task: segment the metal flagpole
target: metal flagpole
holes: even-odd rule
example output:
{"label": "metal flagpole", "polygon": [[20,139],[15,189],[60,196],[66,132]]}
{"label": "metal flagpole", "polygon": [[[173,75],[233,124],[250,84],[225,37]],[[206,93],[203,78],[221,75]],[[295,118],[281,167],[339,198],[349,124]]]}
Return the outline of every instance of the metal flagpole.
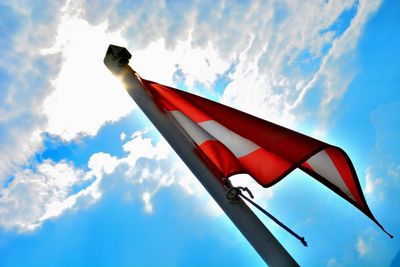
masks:
{"label": "metal flagpole", "polygon": [[298,264],[252,211],[244,202],[241,198],[227,199],[227,190],[215,175],[201,159],[196,151],[195,145],[185,133],[181,131],[176,123],[168,114],[161,111],[154,102],[151,96],[143,86],[136,72],[132,70],[128,64],[131,57],[131,55],[126,48],[110,45],[104,59],[105,64],[111,72],[120,77],[124,84],[128,93],[168,142],[175,151],[231,220],[262,258],[269,266],[299,266]]}

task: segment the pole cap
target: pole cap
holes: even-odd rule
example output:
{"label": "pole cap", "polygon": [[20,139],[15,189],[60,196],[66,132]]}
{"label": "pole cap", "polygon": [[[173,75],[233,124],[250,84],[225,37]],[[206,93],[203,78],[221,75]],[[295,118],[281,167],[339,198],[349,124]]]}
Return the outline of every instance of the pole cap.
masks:
{"label": "pole cap", "polygon": [[104,63],[110,71],[114,73],[114,74],[118,74],[122,71],[124,66],[128,65],[129,61],[132,57],[131,53],[124,47],[122,47],[110,44],[108,48],[104,59]]}

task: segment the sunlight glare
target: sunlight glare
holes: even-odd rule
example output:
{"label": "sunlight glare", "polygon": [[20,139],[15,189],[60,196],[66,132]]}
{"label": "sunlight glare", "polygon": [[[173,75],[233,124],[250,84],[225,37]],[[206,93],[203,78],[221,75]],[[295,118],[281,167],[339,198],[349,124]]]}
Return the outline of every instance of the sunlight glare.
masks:
{"label": "sunlight glare", "polygon": [[42,51],[43,54],[61,53],[62,59],[61,67],[57,77],[52,81],[55,89],[46,99],[43,108],[44,112],[48,117],[48,125],[47,132],[59,136],[64,140],[69,141],[81,135],[95,135],[103,124],[116,121],[131,112],[135,105],[126,93],[121,82],[109,72],[102,62],[107,48],[110,43],[125,45],[126,41],[121,36],[121,32],[107,32],[107,23],[92,25],[76,16],[66,13],[59,26],[55,46]]}

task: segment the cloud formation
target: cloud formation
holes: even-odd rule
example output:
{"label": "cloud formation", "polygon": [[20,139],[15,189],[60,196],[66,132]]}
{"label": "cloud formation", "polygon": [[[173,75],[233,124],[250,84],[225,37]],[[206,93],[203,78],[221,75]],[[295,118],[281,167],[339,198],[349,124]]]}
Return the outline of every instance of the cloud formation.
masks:
{"label": "cloud formation", "polygon": [[96,203],[103,194],[119,194],[123,201],[132,201],[139,200],[143,202],[145,212],[150,213],[154,210],[151,199],[160,189],[174,185],[181,189],[186,194],[198,193],[204,197],[204,190],[190,173],[183,163],[178,162],[166,141],[162,139],[154,145],[150,138],[144,136],[147,130],[136,132],[123,146],[125,156],[118,158],[107,153],[99,152],[92,155],[89,160],[87,166],[88,171],[75,168],[71,162],[62,161],[57,163],[48,160],[38,165],[36,169],[26,169],[18,172],[9,183],[1,192],[0,199],[0,225],[7,229],[16,229],[20,231],[31,231],[37,229],[45,220],[56,217],[69,210],[75,210]]}
{"label": "cloud formation", "polygon": [[15,228],[21,231],[27,231],[36,229],[44,221],[48,219],[59,215],[66,210],[71,208],[75,203],[77,195],[72,193],[75,186],[81,186],[87,178],[83,172],[74,168],[69,162],[63,162],[55,163],[50,161],[46,161],[39,165],[36,170],[27,169],[16,173],[13,179],[7,187],[2,190],[0,200],[0,225],[7,229]]}
{"label": "cloud formation", "polygon": [[366,171],[365,180],[366,183],[363,191],[367,194],[368,194],[375,199],[379,201],[383,201],[384,199],[384,191],[382,187],[384,186],[384,181],[382,178],[378,177],[374,177],[373,174],[372,168],[368,168]]}
{"label": "cloud formation", "polygon": [[359,255],[359,257],[364,257],[367,253],[369,251],[369,247],[365,240],[363,238],[359,237],[357,241],[357,243],[356,248]]}
{"label": "cloud formation", "polygon": [[400,125],[400,120],[397,115],[400,110],[400,104],[399,100],[394,102],[379,106],[371,115],[371,122],[375,130],[375,142],[369,156],[370,165],[366,170],[366,184],[364,189],[365,191],[373,201],[382,202],[385,198],[385,193],[389,187],[397,187],[399,184],[399,167],[400,165],[396,155],[397,155],[400,148],[399,144],[393,140],[399,140],[400,135],[397,129],[393,128],[394,125]]}
{"label": "cloud formation", "polygon": [[[54,42],[54,34],[57,29],[58,16],[53,15],[58,13],[61,7],[60,3],[51,1],[44,3],[43,9],[37,10],[32,8],[30,1],[3,1],[0,8],[7,14],[0,19],[0,23],[8,31],[2,37],[0,48],[2,59],[0,63],[0,75],[1,79],[0,92],[0,185],[22,165],[26,164],[42,146],[42,134],[46,123],[46,119],[42,112],[43,101],[52,89],[49,78],[56,74],[61,64],[59,54],[43,56],[40,52],[42,47],[50,45]],[[6,20],[7,16],[12,17],[13,24],[8,24]]]}
{"label": "cloud formation", "polygon": [[[312,3],[284,1],[250,1],[246,3],[194,1],[190,2],[143,1],[140,5],[127,1],[112,0],[94,3],[84,0],[52,3],[44,3],[39,17],[38,9],[27,2],[8,2],[7,6],[22,23],[8,37],[13,46],[2,48],[8,56],[0,63],[1,73],[11,76],[0,101],[1,144],[0,159],[0,172],[2,212],[12,219],[0,219],[2,226],[32,230],[45,220],[84,203],[94,203],[105,191],[104,183],[120,183],[128,186],[123,188],[126,199],[139,197],[148,213],[157,210],[150,202],[160,188],[178,185],[188,194],[196,192],[198,184],[187,169],[166,155],[170,153],[163,141],[155,142],[140,132],[128,140],[123,135],[125,156],[118,157],[102,152],[92,155],[88,163],[88,171],[84,173],[68,162],[31,161],[35,154],[42,149],[45,135],[50,134],[66,142],[74,142],[85,136],[95,136],[104,124],[117,121],[134,110],[134,105],[115,78],[106,69],[101,62],[108,43],[124,44],[134,53],[132,65],[142,76],[170,85],[181,84],[190,91],[208,91],[222,102],[263,118],[293,127],[303,118],[314,115],[323,125],[319,131],[324,131],[333,106],[342,97],[355,73],[345,68],[354,64],[353,52],[367,19],[378,9],[381,1],[335,1]],[[39,198],[38,208],[24,216],[18,213],[12,216],[16,203],[29,204],[18,200],[24,190],[30,194],[42,193],[48,197]],[[52,182],[52,176],[57,174],[62,186]],[[87,187],[75,187],[85,181],[91,181]]]}
{"label": "cloud formation", "polygon": [[56,42],[52,47],[42,50],[43,55],[58,53],[62,55],[62,65],[59,73],[52,81],[54,89],[44,102],[43,111],[47,118],[47,132],[60,137],[67,142],[77,138],[81,135],[96,135],[99,129],[104,123],[116,121],[133,110],[132,102],[127,97],[121,83],[109,73],[102,62],[109,43],[119,43],[123,45],[125,41],[120,37],[119,32],[110,33],[106,31],[106,22],[95,26],[89,25],[86,21],[79,19],[70,5],[66,5],[58,28]]}

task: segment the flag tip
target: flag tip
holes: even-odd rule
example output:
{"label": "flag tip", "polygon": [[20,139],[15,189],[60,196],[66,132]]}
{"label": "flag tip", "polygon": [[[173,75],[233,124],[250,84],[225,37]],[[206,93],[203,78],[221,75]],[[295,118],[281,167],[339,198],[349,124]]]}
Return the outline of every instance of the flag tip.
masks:
{"label": "flag tip", "polygon": [[384,233],[385,233],[392,239],[395,237],[387,231],[382,225],[378,224],[378,225]]}
{"label": "flag tip", "polygon": [[304,237],[301,237],[300,240],[302,244],[306,247],[308,247],[308,245]]}
{"label": "flag tip", "polygon": [[374,217],[373,220],[384,233],[385,233],[392,239],[395,237],[387,231]]}
{"label": "flag tip", "polygon": [[394,237],[394,236],[385,230],[384,231],[392,240]]}

